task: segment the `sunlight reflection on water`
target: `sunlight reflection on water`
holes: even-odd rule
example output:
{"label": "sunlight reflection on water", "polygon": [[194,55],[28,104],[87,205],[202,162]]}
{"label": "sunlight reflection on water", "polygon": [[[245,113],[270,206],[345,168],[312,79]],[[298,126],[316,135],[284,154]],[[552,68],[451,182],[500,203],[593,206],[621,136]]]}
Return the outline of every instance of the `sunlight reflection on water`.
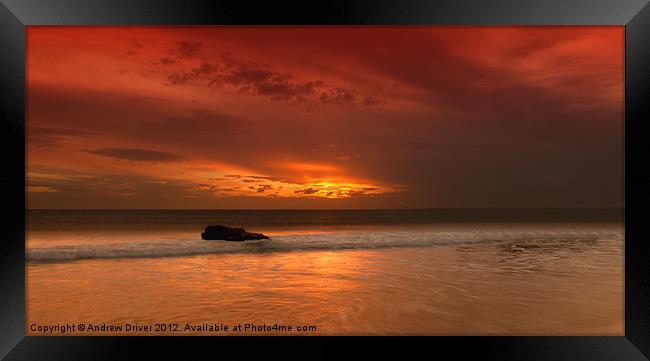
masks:
{"label": "sunlight reflection on water", "polygon": [[411,248],[289,250],[285,252],[268,252],[207,254],[183,257],[81,260],[75,262],[28,264],[27,303],[27,323],[86,322],[116,322],[267,323],[316,325],[321,334],[603,334],[620,335],[623,331],[623,235],[604,239],[532,240],[511,239],[504,241],[452,244]]}

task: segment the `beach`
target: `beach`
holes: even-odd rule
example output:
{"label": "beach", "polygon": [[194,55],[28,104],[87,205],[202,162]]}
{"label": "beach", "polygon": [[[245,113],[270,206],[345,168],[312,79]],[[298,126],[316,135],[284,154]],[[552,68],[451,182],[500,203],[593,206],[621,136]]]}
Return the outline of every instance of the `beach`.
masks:
{"label": "beach", "polygon": [[[495,218],[488,222],[476,222],[479,213],[465,212],[463,217],[438,211],[354,213],[328,212],[290,218],[283,211],[226,213],[104,212],[67,212],[41,211],[28,215],[27,249],[26,331],[28,335],[48,334],[203,335],[273,334],[338,335],[623,335],[623,223],[594,213],[585,220],[555,221],[559,214],[543,216],[538,212],[509,223]],[[207,219],[224,219],[271,236],[270,240],[240,242],[202,241],[195,229]],[[47,333],[33,325],[100,325],[98,331],[79,329]],[[249,327],[235,332],[236,325]]]}

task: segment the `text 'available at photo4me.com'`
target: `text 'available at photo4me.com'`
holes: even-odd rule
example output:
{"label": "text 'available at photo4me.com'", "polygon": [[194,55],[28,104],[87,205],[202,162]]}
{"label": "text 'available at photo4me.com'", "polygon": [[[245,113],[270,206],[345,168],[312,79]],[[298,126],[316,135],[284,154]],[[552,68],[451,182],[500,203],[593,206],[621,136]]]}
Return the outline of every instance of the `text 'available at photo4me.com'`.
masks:
{"label": "text 'available at photo4me.com'", "polygon": [[28,326],[28,334],[33,335],[120,335],[128,334],[141,335],[155,334],[182,335],[226,335],[277,334],[306,334],[318,332],[318,326],[299,323],[292,324],[264,323],[167,323],[85,323],[76,323],[38,324],[33,323]]}

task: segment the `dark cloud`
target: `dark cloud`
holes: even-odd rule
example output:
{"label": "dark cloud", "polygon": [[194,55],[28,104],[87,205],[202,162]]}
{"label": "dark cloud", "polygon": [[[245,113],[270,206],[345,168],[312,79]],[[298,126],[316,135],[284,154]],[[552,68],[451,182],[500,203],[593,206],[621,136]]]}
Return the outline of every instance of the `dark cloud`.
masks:
{"label": "dark cloud", "polygon": [[175,61],[172,59],[168,57],[162,57],[157,61],[159,62],[154,62],[154,65],[159,65],[157,64],[164,65],[170,65],[175,64]]}
{"label": "dark cloud", "polygon": [[356,102],[357,96],[348,89],[336,88],[332,88],[334,89],[330,89],[326,92],[321,93],[320,98],[323,103],[347,104],[351,104]]}
{"label": "dark cloud", "polygon": [[167,78],[167,84],[170,85],[176,85],[183,84],[189,81],[192,77],[192,75],[191,74],[177,72],[170,74]]}
{"label": "dark cloud", "polygon": [[293,181],[290,179],[285,177],[265,176],[244,175],[231,174],[223,176],[226,178],[239,179],[245,183],[253,183],[257,184],[267,182],[267,181],[274,182],[281,182],[290,183]]}
{"label": "dark cloud", "polygon": [[258,193],[262,193],[268,190],[270,190],[274,189],[274,187],[270,185],[266,185],[262,184],[263,185],[259,185],[256,190]]}
{"label": "dark cloud", "polygon": [[221,65],[205,62],[199,67],[191,69],[187,72],[177,71],[167,76],[167,85],[178,85],[190,82],[202,81],[208,86],[232,86],[236,88],[238,93],[264,96],[273,101],[294,101],[301,102],[314,95],[317,89],[323,86],[324,82],[320,80],[301,82],[295,81],[290,74],[276,73],[267,68],[263,68],[256,65],[243,63],[226,63]]}
{"label": "dark cloud", "polygon": [[[241,94],[257,95],[266,97],[272,101],[278,101],[302,103],[345,104],[353,104],[357,103],[369,106],[380,105],[384,103],[371,96],[362,97],[356,94],[352,90],[335,87],[329,89],[323,80],[312,80],[302,81],[296,80],[292,74],[274,71],[270,65],[235,59],[230,56],[223,56],[220,63],[203,61],[199,67],[194,67],[187,70],[177,70],[167,75],[166,85],[179,85],[197,82],[211,87],[216,86],[222,87],[229,86],[233,87]],[[171,52],[179,53],[178,48],[172,48]]]}
{"label": "dark cloud", "polygon": [[183,58],[187,59],[192,58],[198,54],[201,50],[203,48],[203,44],[201,42],[185,41],[180,41],[182,42],[177,42],[175,47],[169,50],[169,53],[178,56],[179,58]]}
{"label": "dark cloud", "polygon": [[307,188],[309,189],[301,190],[296,190],[295,193],[298,194],[302,194],[309,195],[317,193],[318,191],[312,188]]}
{"label": "dark cloud", "polygon": [[127,55],[132,56],[137,55],[139,52],[143,47],[142,43],[141,43],[137,41],[131,41],[130,47],[131,48],[127,49]]}
{"label": "dark cloud", "polygon": [[191,71],[198,76],[211,74],[215,72],[219,69],[218,67],[212,64],[204,62],[205,63],[202,63],[200,67],[191,69],[193,70]]}
{"label": "dark cloud", "polygon": [[262,180],[277,181],[287,181],[287,179],[285,178],[280,177],[264,176],[246,176],[247,178],[254,179]]}
{"label": "dark cloud", "polygon": [[157,163],[162,162],[178,162],[183,158],[175,154],[157,151],[141,149],[119,148],[98,148],[100,149],[88,150],[83,150],[89,153],[112,158],[121,159],[132,161]]}

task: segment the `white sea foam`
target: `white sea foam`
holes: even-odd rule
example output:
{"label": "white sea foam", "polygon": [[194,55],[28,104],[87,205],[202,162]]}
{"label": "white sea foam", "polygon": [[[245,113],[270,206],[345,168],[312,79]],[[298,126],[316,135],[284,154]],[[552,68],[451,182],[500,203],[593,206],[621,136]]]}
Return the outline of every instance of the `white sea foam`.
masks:
{"label": "white sea foam", "polygon": [[395,247],[419,247],[467,244],[482,242],[527,242],[531,241],[552,242],[573,242],[623,239],[622,230],[616,229],[593,230],[585,229],[542,229],[520,230],[507,229],[495,230],[483,230],[472,229],[465,231],[406,230],[356,231],[274,236],[269,240],[238,242],[208,241],[194,239],[158,240],[97,244],[56,245],[54,241],[51,246],[45,247],[41,244],[37,247],[27,249],[27,261],[32,262],[62,262],[91,259],[139,258],[154,257],[174,257],[210,254],[257,252],[278,252],[300,250],[322,250],[371,249]]}

